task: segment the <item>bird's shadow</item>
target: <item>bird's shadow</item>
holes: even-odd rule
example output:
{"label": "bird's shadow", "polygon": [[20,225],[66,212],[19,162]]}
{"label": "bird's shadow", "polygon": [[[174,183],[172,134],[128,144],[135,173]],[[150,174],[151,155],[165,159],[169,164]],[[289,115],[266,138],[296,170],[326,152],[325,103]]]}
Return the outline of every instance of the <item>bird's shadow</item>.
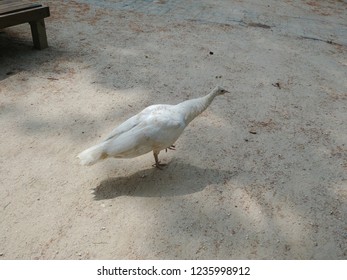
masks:
{"label": "bird's shadow", "polygon": [[100,182],[94,189],[94,200],[102,200],[115,198],[121,196],[148,197],[168,197],[185,195],[202,191],[208,185],[219,185],[229,181],[232,177],[236,175],[236,171],[232,171],[208,168],[203,168],[178,161],[172,161],[164,170],[160,170],[153,168],[139,171],[129,176],[117,177],[109,178]]}

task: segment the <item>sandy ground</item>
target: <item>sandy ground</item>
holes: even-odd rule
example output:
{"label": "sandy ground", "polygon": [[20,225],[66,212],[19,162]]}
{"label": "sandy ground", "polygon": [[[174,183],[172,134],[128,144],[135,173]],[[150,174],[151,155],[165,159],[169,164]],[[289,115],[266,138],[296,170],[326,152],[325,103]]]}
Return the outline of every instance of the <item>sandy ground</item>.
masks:
{"label": "sandy ground", "polygon": [[[44,1],[51,7],[51,17],[46,20],[50,49],[33,51],[29,24],[2,30],[0,38],[0,259],[346,259],[347,249],[347,10],[347,1],[252,1],[248,0],[232,1]],[[112,128],[148,105],[159,103],[176,103],[206,94],[218,83],[232,92],[226,96],[217,97],[210,107],[187,128],[176,144],[177,150],[161,153],[160,158],[169,165],[162,171],[152,167],[153,159],[151,154],[128,160],[107,160],[91,167],[80,166],[75,158],[78,153],[106,136]]]}

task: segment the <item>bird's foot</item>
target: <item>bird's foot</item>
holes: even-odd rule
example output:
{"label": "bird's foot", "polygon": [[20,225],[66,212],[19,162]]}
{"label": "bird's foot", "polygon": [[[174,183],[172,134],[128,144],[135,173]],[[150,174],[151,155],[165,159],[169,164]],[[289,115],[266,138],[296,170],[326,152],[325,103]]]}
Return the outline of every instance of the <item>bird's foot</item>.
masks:
{"label": "bird's foot", "polygon": [[160,153],[153,152],[153,153],[155,160],[155,164],[152,166],[158,168],[158,169],[163,170],[162,166],[163,167],[167,165],[166,164],[160,163],[159,159],[158,158],[158,154]]}
{"label": "bird's foot", "polygon": [[172,145],[164,150],[167,152],[168,148],[170,150],[176,150],[175,147],[175,145]]}
{"label": "bird's foot", "polygon": [[164,168],[167,164],[162,163],[158,162],[152,165],[152,166],[157,168],[161,170],[163,170],[163,166]]}

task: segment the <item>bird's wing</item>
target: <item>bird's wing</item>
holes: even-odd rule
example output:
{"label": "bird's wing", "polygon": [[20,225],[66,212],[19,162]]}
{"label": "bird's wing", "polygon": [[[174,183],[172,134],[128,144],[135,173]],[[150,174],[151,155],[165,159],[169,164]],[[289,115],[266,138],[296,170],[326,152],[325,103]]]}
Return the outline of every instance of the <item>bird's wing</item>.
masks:
{"label": "bird's wing", "polygon": [[147,137],[149,137],[155,143],[156,149],[160,150],[166,148],[174,143],[181,134],[186,126],[182,118],[170,112],[171,113],[161,114],[157,116],[153,116],[150,120],[147,125],[148,128],[146,132]]}
{"label": "bird's wing", "polygon": [[116,138],[123,133],[128,131],[132,129],[134,127],[139,124],[141,115],[140,114],[140,113],[132,117],[127,120],[111,131],[111,132],[106,138],[104,141],[107,141],[111,139],[112,138]]}
{"label": "bird's wing", "polygon": [[150,114],[155,111],[169,105],[152,105],[146,108],[136,115],[130,118],[111,131],[111,132],[104,140],[104,141],[108,141],[112,138],[116,138],[122,134],[128,131],[129,131],[142,122],[147,119]]}
{"label": "bird's wing", "polygon": [[129,158],[138,156],[146,153],[152,151],[152,144],[149,138],[147,137],[145,132],[147,128],[142,125],[137,125],[132,129],[121,134],[117,138],[112,138],[105,142],[105,149],[107,154],[112,157],[121,158]]}
{"label": "bird's wing", "polygon": [[169,118],[171,116],[155,115],[150,114],[147,118],[137,125],[115,138],[110,138],[105,145],[105,148],[109,156],[122,158],[133,157],[147,153],[153,150],[157,150],[159,151],[169,146],[177,140],[184,128],[184,123],[176,119]]}

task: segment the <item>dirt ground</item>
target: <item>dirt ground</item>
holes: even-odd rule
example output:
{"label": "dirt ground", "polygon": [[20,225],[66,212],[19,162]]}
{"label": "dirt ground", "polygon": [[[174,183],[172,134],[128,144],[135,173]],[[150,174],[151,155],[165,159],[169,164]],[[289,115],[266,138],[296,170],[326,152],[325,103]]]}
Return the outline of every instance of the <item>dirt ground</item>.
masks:
{"label": "dirt ground", "polygon": [[[51,16],[45,20],[50,48],[41,51],[33,50],[29,24],[0,30],[0,259],[347,259],[347,1],[276,1],[272,0],[206,1],[84,1],[73,1],[43,1],[50,6]],[[176,143],[176,151],[161,152],[159,158],[169,165],[162,171],[152,167],[154,160],[152,154],[126,160],[109,159],[91,167],[80,166],[76,158],[78,153],[101,140],[118,124],[150,104],[167,103],[173,104],[207,94],[215,85],[222,85],[232,93],[217,97],[208,109],[191,123]]]}

